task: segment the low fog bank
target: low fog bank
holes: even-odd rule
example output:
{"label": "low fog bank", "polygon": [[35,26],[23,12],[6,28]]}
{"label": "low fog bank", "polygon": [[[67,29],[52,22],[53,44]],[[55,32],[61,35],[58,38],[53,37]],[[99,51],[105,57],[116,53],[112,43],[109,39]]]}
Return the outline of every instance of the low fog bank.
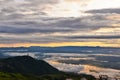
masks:
{"label": "low fog bank", "polygon": [[[111,76],[111,77],[120,76],[120,70],[118,65],[120,65],[119,60],[120,62],[120,55],[118,54],[113,54],[115,55],[111,54],[110,55],[104,54],[89,54],[67,53],[49,53],[33,52],[23,52],[25,53],[17,52],[6,52],[0,55],[3,55],[4,57],[15,56],[19,56],[28,55],[34,58],[39,59],[45,60],[47,62],[58,69],[62,71],[68,72],[81,73],[89,74],[93,75],[97,77],[101,74],[103,74]],[[108,65],[113,65],[113,69],[111,66]],[[102,67],[103,66],[105,67]]]}

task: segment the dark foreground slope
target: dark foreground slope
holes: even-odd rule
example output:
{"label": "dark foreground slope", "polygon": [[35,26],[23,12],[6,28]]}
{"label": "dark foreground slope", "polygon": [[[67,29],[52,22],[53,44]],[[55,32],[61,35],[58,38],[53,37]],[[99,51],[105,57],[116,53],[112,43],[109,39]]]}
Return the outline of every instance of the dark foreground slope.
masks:
{"label": "dark foreground slope", "polygon": [[40,60],[37,60],[31,57],[27,56],[17,56],[19,57],[14,57],[5,59],[1,59],[0,62],[0,80],[66,80],[68,78],[72,78],[74,80],[80,80],[82,78],[86,78],[88,80],[95,80],[95,78],[94,77],[90,75],[80,74],[81,75],[71,73],[67,73],[61,72],[44,61]]}
{"label": "dark foreground slope", "polygon": [[5,72],[19,73],[28,74],[41,75],[46,74],[50,74],[59,73],[59,71],[55,68],[50,65],[44,61],[42,60],[37,60],[29,56],[16,56],[18,57],[14,57],[0,60],[0,71]]}
{"label": "dark foreground slope", "polygon": [[82,78],[86,78],[88,80],[97,80],[92,76],[83,74],[79,75],[70,73],[66,73],[56,74],[42,75],[40,76],[30,75],[24,74],[14,73],[10,73],[0,72],[0,80],[65,80],[69,79],[76,80],[82,80]]}

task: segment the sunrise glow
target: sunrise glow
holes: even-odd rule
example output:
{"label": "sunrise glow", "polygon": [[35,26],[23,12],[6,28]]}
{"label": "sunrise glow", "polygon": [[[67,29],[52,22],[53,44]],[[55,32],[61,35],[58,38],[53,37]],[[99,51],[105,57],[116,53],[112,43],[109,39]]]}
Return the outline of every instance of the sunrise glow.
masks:
{"label": "sunrise glow", "polygon": [[27,0],[14,0],[8,1],[4,0],[0,0],[0,47],[18,47],[23,46],[27,47],[32,46],[52,46],[50,47],[59,46],[99,46],[120,47],[120,1],[118,0],[47,0],[49,1],[41,0],[37,0],[33,1]]}

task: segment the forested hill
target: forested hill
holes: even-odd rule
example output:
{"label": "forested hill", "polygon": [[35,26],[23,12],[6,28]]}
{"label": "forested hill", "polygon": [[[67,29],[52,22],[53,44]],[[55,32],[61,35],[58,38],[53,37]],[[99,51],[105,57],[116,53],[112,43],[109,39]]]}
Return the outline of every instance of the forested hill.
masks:
{"label": "forested hill", "polygon": [[0,71],[5,72],[19,73],[30,74],[38,75],[49,74],[57,73],[61,72],[59,71],[55,68],[50,65],[44,61],[42,60],[37,60],[29,56],[16,56],[18,57],[14,57],[3,59],[0,60]]}
{"label": "forested hill", "polygon": [[0,59],[0,80],[67,80],[65,79],[70,78],[74,80],[79,80],[83,78],[86,78],[88,80],[95,80],[95,78],[93,76],[84,74],[79,74],[81,75],[77,74],[71,73],[62,72],[53,67],[44,61],[42,60],[38,60],[33,58],[29,56],[19,56],[15,57],[12,57],[4,59]]}

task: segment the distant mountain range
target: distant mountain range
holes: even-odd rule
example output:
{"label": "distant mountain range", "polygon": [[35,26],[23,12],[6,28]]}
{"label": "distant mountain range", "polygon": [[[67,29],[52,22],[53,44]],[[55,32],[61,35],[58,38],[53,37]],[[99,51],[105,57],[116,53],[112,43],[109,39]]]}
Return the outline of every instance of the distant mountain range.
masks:
{"label": "distant mountain range", "polygon": [[79,47],[81,46],[70,46],[56,47],[42,47],[36,46],[32,46],[30,47],[14,47],[4,48],[0,48],[0,52],[2,53],[7,52],[34,52],[49,53],[97,53],[95,52],[99,53],[97,52],[102,53],[106,53],[106,50],[109,54],[108,50],[117,51],[119,50],[120,53],[120,48],[110,47],[98,47],[100,46],[95,47],[83,46]]}
{"label": "distant mountain range", "polygon": [[118,46],[118,48],[116,47],[98,47],[100,46],[95,47],[83,46],[70,46],[56,47],[42,47],[36,46],[33,46],[29,47],[14,47],[0,48],[0,52],[8,52],[6,51],[11,52],[17,51],[20,52],[36,52],[49,53],[53,52],[52,53],[54,52],[55,54],[55,52],[58,53],[80,53],[81,51],[81,53],[85,51],[83,50],[87,50],[92,51],[93,50],[94,51],[98,50],[96,51],[101,50],[99,51],[103,50],[101,51],[106,50],[111,50],[109,49],[113,50],[117,50],[120,49]]}

